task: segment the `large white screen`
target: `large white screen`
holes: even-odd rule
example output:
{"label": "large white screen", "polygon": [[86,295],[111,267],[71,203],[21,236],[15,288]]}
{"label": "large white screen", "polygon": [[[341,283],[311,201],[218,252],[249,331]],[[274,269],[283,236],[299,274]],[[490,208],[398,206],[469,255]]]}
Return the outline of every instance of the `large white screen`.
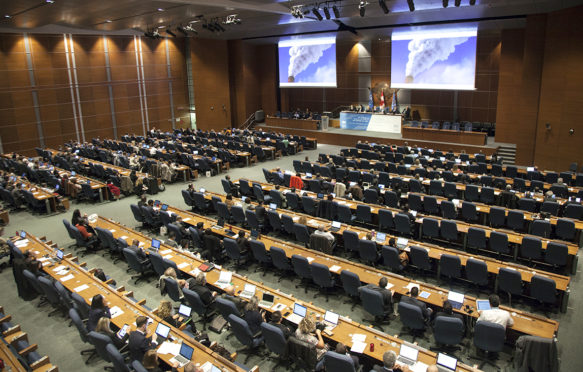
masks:
{"label": "large white screen", "polygon": [[477,30],[474,28],[461,30],[446,30],[405,32],[393,33],[391,44],[391,88],[428,89],[475,90],[476,50]]}
{"label": "large white screen", "polygon": [[279,55],[279,77],[280,87],[336,87],[336,41],[334,37],[327,37],[323,38],[317,38],[285,40],[278,43]]}

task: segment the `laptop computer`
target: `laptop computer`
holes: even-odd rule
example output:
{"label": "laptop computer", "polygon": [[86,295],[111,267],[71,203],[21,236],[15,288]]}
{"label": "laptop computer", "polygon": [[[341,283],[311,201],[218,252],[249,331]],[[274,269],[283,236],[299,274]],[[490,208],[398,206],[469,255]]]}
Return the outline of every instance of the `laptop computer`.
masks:
{"label": "laptop computer", "polygon": [[256,286],[252,284],[245,284],[244,290],[241,292],[239,296],[246,299],[249,299],[254,296],[256,288]]}
{"label": "laptop computer", "polygon": [[252,229],[250,235],[251,239],[258,239],[259,235],[259,231],[254,229]]}
{"label": "laptop computer", "polygon": [[311,178],[312,176],[312,174],[308,172],[305,174],[307,178]]}
{"label": "laptop computer", "polygon": [[464,299],[464,294],[451,291],[448,294],[448,300],[452,305],[452,307],[456,309],[460,309],[462,307]]}
{"label": "laptop computer", "polygon": [[397,248],[402,249],[406,248],[408,243],[408,239],[404,238],[398,238],[396,242]]}
{"label": "laptop computer", "polygon": [[216,283],[217,284],[225,286],[230,285],[230,284],[232,277],[232,272],[226,271],[221,271],[219,277],[219,278]]}
{"label": "laptop computer", "polygon": [[160,340],[159,343],[163,342],[168,338],[170,330],[170,327],[162,323],[158,323],[155,332],[158,336]]}
{"label": "laptop computer", "polygon": [[152,239],[151,243],[151,247],[148,249],[153,251],[155,252],[158,252],[161,243],[160,240],[154,239]]}
{"label": "laptop computer", "polygon": [[168,209],[168,205],[166,204],[162,204],[161,209],[161,211],[167,211]]}
{"label": "laptop computer", "polygon": [[270,209],[275,210],[277,209],[277,204],[275,203],[270,203],[269,205]]}
{"label": "laptop computer", "polygon": [[192,311],[190,307],[183,304],[181,304],[178,310],[179,315],[183,316],[186,320],[186,318],[190,318],[191,314],[191,310]]}
{"label": "laptop computer", "polygon": [[179,354],[170,359],[171,364],[172,363],[178,363],[180,368],[184,367],[187,364],[191,361],[194,349],[194,348],[183,342],[181,345],[180,349]]}
{"label": "laptop computer", "polygon": [[296,303],[294,304],[293,313],[287,319],[293,323],[295,324],[299,324],[304,317],[305,317],[307,313],[307,309],[306,307]]}
{"label": "laptop computer", "polygon": [[324,318],[324,323],[326,327],[325,330],[329,332],[330,332],[337,326],[339,318],[339,314],[330,311],[326,311]]}
{"label": "laptop computer", "polygon": [[262,297],[262,299],[259,303],[260,308],[261,307],[270,308],[273,306],[275,297],[273,294],[265,293],[264,293]]}
{"label": "laptop computer", "polygon": [[397,361],[407,365],[410,366],[414,365],[417,361],[419,349],[409,346],[405,344],[401,344],[399,355],[397,359]]}
{"label": "laptop computer", "polygon": [[323,199],[324,195],[323,193],[318,193],[317,196],[318,199]]}
{"label": "laptop computer", "polygon": [[339,231],[341,227],[341,222],[337,221],[333,221],[329,230],[335,232]]}
{"label": "laptop computer", "polygon": [[386,233],[378,232],[376,234],[376,239],[375,237],[376,242],[377,242],[381,244],[385,242],[386,238]]}
{"label": "laptop computer", "polygon": [[490,310],[491,308],[489,301],[490,300],[477,300],[476,302],[478,311],[486,310]]}
{"label": "laptop computer", "polygon": [[76,176],[76,172],[75,171],[71,171],[71,176]]}
{"label": "laptop computer", "polygon": [[455,358],[442,353],[438,353],[437,359],[436,363],[439,371],[442,372],[446,372],[455,371],[457,366],[457,359]]}
{"label": "laptop computer", "polygon": [[20,231],[19,235],[21,239],[26,239],[26,233],[23,229],[22,231]]}

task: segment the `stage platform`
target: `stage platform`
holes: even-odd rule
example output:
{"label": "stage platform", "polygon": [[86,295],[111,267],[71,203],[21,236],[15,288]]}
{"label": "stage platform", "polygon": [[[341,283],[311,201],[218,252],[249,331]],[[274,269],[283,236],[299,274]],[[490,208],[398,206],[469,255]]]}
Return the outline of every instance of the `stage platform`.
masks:
{"label": "stage platform", "polygon": [[494,153],[501,144],[496,144],[492,138],[488,138],[487,144],[483,145],[476,145],[434,141],[406,138],[401,134],[381,132],[349,130],[329,127],[327,130],[309,130],[274,126],[270,126],[263,124],[258,124],[254,127],[258,130],[271,131],[316,138],[319,143],[330,144],[342,146],[355,146],[358,141],[367,141],[370,143],[381,143],[403,145],[407,142],[411,146],[418,146],[442,150],[443,151],[452,150],[457,152],[464,150],[468,153],[476,153],[481,152],[487,155]]}

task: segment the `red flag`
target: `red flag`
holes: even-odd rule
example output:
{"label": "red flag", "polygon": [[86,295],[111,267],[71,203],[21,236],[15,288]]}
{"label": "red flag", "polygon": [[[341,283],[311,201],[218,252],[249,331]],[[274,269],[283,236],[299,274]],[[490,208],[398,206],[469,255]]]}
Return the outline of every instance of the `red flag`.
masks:
{"label": "red flag", "polygon": [[380,102],[380,109],[383,110],[384,110],[385,106],[384,92],[382,89],[381,93]]}

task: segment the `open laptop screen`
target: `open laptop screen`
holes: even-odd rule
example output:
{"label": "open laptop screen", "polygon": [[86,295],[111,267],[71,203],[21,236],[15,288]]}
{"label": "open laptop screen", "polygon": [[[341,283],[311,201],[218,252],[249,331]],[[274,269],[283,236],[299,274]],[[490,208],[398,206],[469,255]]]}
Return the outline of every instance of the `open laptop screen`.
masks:
{"label": "open laptop screen", "polygon": [[190,317],[191,313],[191,309],[190,307],[183,304],[181,304],[178,311],[179,314],[185,317]]}
{"label": "open laptop screen", "polygon": [[401,344],[400,351],[399,355],[404,357],[413,361],[416,361],[418,356],[418,349],[414,348],[404,344]]}
{"label": "open laptop screen", "polygon": [[191,360],[194,349],[190,346],[187,344],[183,342],[181,345],[180,352],[178,353],[184,357],[189,360]]}
{"label": "open laptop screen", "polygon": [[339,315],[336,313],[330,311],[326,311],[324,318],[325,321],[336,325],[338,324]]}
{"label": "open laptop screen", "polygon": [[437,364],[441,366],[445,367],[451,370],[455,371],[457,364],[457,359],[447,355],[446,354],[438,353],[437,360]]}
{"label": "open laptop screen", "polygon": [[156,239],[152,239],[152,240],[151,244],[153,248],[158,249],[160,248],[160,241]]}
{"label": "open laptop screen", "polygon": [[294,311],[293,309],[294,314],[296,314],[302,317],[305,317],[307,312],[307,308],[301,305],[296,303],[295,305],[294,303]]}
{"label": "open laptop screen", "polygon": [[155,331],[155,333],[161,337],[166,338],[168,337],[170,331],[170,327],[162,323],[159,323]]}
{"label": "open laptop screen", "polygon": [[62,250],[57,250],[56,255],[56,257],[60,260],[62,260],[64,256],[64,254]]}

